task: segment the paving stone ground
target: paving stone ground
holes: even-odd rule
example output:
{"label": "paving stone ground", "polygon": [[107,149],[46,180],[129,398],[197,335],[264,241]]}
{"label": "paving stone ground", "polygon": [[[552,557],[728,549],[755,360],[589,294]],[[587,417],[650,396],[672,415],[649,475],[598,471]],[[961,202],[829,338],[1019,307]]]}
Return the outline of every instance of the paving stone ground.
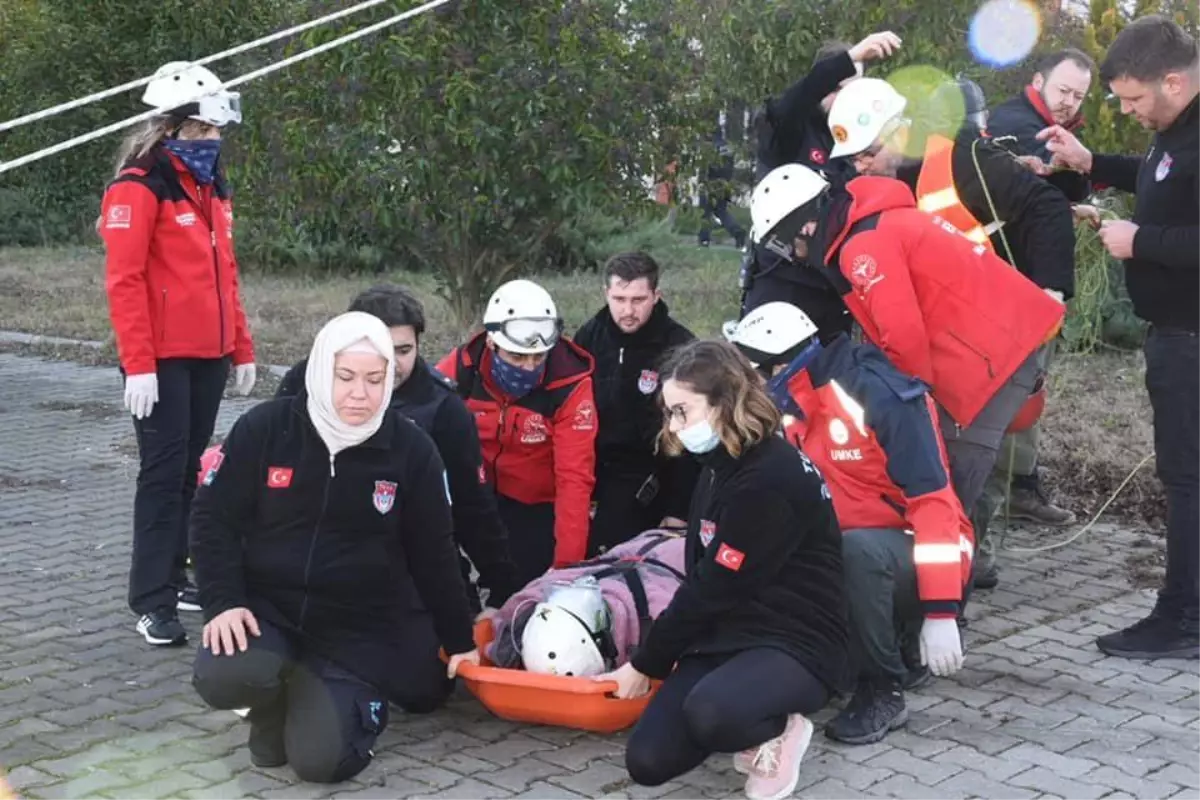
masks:
{"label": "paving stone ground", "polygon": [[[253,769],[243,746],[247,727],[230,713],[208,710],[189,687],[191,649],[150,649],[133,631],[135,619],[124,604],[136,459],[131,424],[121,408],[117,371],[0,354],[0,761],[22,797],[447,797],[451,798],[740,797],[741,784],[727,757],[717,757],[672,784],[653,788],[631,786],[622,764],[623,736],[601,737],[566,730],[513,724],[493,718],[462,690],[443,713],[418,718],[396,713],[371,766],[355,780],[332,788],[299,783],[286,771]],[[910,694],[911,722],[879,744],[861,747],[838,746],[817,735],[806,759],[796,797],[1160,798],[1200,796],[1198,671],[1196,662],[1166,660],[1148,664],[1105,658],[1093,647],[1093,638],[1143,616],[1153,598],[1133,589],[1125,579],[1124,557],[1145,538],[1104,525],[1068,547],[1038,554],[1004,553],[1001,587],[977,594],[970,611],[967,666],[959,675]],[[1047,541],[1046,533],[1017,531],[1008,537],[1008,546],[1033,546]],[[249,401],[226,400],[217,429],[225,431]],[[197,615],[183,615],[194,642],[200,635]]]}

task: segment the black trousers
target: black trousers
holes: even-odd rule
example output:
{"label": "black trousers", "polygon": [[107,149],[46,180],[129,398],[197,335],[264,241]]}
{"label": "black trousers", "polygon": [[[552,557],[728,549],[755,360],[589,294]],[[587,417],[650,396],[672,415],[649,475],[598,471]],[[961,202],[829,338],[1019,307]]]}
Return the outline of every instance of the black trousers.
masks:
{"label": "black trousers", "polygon": [[662,491],[648,503],[642,503],[636,496],[651,473],[637,473],[601,467],[597,470],[593,501],[595,505],[595,514],[591,522],[587,554],[591,557],[627,541],[644,531],[658,526],[664,516],[664,499]]}
{"label": "black trousers", "polygon": [[698,767],[712,753],[734,753],[754,747],[783,734],[789,713],[813,714],[827,703],[828,690],[799,662],[779,649],[763,647],[730,654],[684,656],[653,698],[629,737],[626,752],[626,765],[631,778],[638,784],[655,787]]}
{"label": "black trousers", "polygon": [[[230,656],[216,656],[203,647],[198,650],[194,665],[193,686],[204,701],[216,709],[250,708],[251,725],[280,734],[289,763],[300,780],[322,783],[345,781],[362,771],[372,760],[374,742],[388,724],[388,699],[382,692],[335,663],[305,652],[301,643],[259,619],[261,637],[251,637],[247,651]],[[436,655],[437,641],[431,625],[423,618],[422,630],[428,626],[428,636],[414,643],[412,661],[395,666],[410,671],[402,683],[406,696],[396,702],[410,713],[428,713],[441,706],[453,687]]]}
{"label": "black trousers", "polygon": [[555,518],[553,503],[535,504],[526,504],[498,494],[497,499],[498,511],[507,531],[511,556],[516,566],[518,586],[523,586],[546,572],[552,566],[556,541],[554,532]]}
{"label": "black trousers", "polygon": [[710,241],[712,228],[711,220],[715,219],[735,240],[740,240],[745,236],[745,232],[729,209],[730,198],[728,194],[717,196],[702,194],[700,197],[701,223],[698,236],[700,243],[706,243]]}
{"label": "black trousers", "polygon": [[843,532],[843,568],[848,609],[851,652],[851,677],[860,679],[902,681],[908,672],[902,653],[904,641],[918,636],[923,619],[913,555],[913,537],[898,529],[850,529]]}
{"label": "black trousers", "polygon": [[1197,578],[1200,564],[1200,449],[1198,442],[1200,435],[1200,337],[1194,332],[1151,327],[1144,345],[1146,365],[1146,384],[1152,406],[1157,473],[1165,489],[1167,504],[1167,561],[1164,585],[1159,593],[1156,611],[1167,616],[1186,619],[1195,629],[1200,613],[1200,583]]}
{"label": "black trousers", "polygon": [[134,505],[134,534],[128,596],[129,607],[138,615],[176,606],[177,592],[185,580],[188,520],[201,456],[210,441],[228,375],[229,358],[215,359],[164,359],[157,362],[158,400],[148,418],[134,421],[140,459]]}

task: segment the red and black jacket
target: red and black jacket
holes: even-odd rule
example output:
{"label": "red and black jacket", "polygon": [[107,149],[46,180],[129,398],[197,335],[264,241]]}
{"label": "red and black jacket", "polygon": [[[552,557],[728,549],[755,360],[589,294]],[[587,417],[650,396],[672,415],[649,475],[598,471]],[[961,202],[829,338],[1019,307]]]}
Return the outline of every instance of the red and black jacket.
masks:
{"label": "red and black jacket", "polygon": [[209,186],[198,185],[181,161],[157,147],[146,156],[127,165],[105,191],[98,227],[107,249],[106,289],[121,365],[127,374],[154,373],[158,358],[217,358],[232,355],[235,365],[254,362],[252,342],[240,296],[233,240],[232,202],[229,187],[220,176]]}
{"label": "red and black jacket", "polygon": [[846,186],[846,195],[834,197],[835,207],[818,235],[825,241],[826,271],[868,340],[880,348],[900,371],[926,382],[934,397],[960,426],[967,427],[1028,357],[1057,333],[1066,308],[982,245],[976,245],[943,220],[918,210],[912,192],[901,181],[880,177],[857,177]]}
{"label": "red and black jacket", "polygon": [[[1045,143],[1035,138],[1040,131],[1057,123],[1038,90],[1028,85],[1022,93],[994,108],[988,115],[987,134],[993,138],[1012,137],[1016,140],[1012,148],[1018,155],[1034,155],[1046,162],[1050,162],[1050,154]],[[1093,185],[1085,175],[1068,170],[1061,170],[1047,177],[1046,181],[1064,193],[1072,203],[1082,202],[1095,190],[1104,188],[1102,184]],[[1062,127],[1080,137],[1084,116],[1080,115]]]}
{"label": "red and black jacket", "polygon": [[971,571],[974,540],[971,524],[953,489],[944,445],[938,428],[936,408],[923,382],[898,372],[879,349],[869,344],[855,345],[843,334],[829,343],[808,368],[792,378],[787,389],[803,414],[789,419],[784,434],[818,466],[828,486],[841,530],[887,528],[912,532],[918,591],[926,616],[955,616]]}
{"label": "red and black jacket", "polygon": [[[522,398],[510,398],[491,379],[491,361],[495,356],[482,333],[449,354],[437,366],[438,371],[454,380],[478,427],[486,477],[498,494],[528,505],[554,503],[555,524],[555,568],[574,563],[585,558],[590,521],[589,511],[595,480],[595,441],[599,426],[592,386],[593,358],[568,339],[562,339],[550,350],[541,384]],[[510,531],[509,536],[520,536],[520,531]]]}

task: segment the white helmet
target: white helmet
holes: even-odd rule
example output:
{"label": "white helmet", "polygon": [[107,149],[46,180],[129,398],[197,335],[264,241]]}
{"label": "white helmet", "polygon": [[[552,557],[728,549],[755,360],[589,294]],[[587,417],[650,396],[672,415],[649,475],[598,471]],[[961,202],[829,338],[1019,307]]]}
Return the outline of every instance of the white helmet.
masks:
{"label": "white helmet", "polygon": [[745,354],[755,368],[766,368],[789,363],[819,330],[805,312],[793,305],[777,301],[767,303],[752,310],[739,322],[732,327],[727,322],[724,331],[727,339]]}
{"label": "white helmet", "polygon": [[522,633],[521,657],[527,671],[542,674],[582,677],[602,674],[607,667],[593,634],[580,618],[564,608],[544,601],[536,606]]}
{"label": "white helmet", "polygon": [[862,78],[851,82],[839,92],[829,111],[828,122],[835,144],[830,153],[831,158],[850,156],[866,150],[883,134],[890,123],[899,119],[907,104],[906,99],[884,80],[873,78]]}
{"label": "white helmet", "polygon": [[556,344],[563,330],[563,323],[557,312],[555,304],[548,292],[538,284],[524,279],[517,279],[504,284],[495,291],[489,300],[483,316],[484,327],[496,345],[504,350],[519,354],[535,354],[547,352]]}
{"label": "white helmet", "polygon": [[150,106],[169,109],[188,108],[188,118],[221,127],[231,122],[240,123],[242,119],[240,104],[240,93],[222,90],[222,83],[216,75],[205,67],[184,61],[166,63],[157,70],[143,93],[142,101]]}
{"label": "white helmet", "polygon": [[[778,225],[792,213],[819,197],[828,189],[829,184],[820,174],[800,164],[786,164],[771,171],[754,187],[751,200],[752,236],[755,244],[773,232]],[[790,245],[792,236],[785,236],[786,243]]]}

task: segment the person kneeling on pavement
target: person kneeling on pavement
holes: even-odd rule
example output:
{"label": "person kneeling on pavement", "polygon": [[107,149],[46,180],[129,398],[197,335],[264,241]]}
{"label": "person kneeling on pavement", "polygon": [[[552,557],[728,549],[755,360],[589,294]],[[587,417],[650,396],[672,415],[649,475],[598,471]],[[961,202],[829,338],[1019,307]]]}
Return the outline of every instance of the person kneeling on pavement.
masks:
{"label": "person kneeling on pavement", "polygon": [[[956,618],[972,569],[972,527],[952,487],[945,449],[938,429],[937,410],[925,384],[896,370],[875,345],[853,343],[843,334],[822,346],[814,323],[802,310],[785,303],[770,303],[757,309],[727,330],[728,338],[769,378],[768,388],[777,405],[791,418],[786,433],[817,465],[827,481],[842,534],[842,558],[849,612],[855,692],[848,706],[825,728],[829,738],[855,745],[878,741],[908,720],[903,691],[929,679],[927,669],[940,676],[954,673],[962,666],[962,646]],[[906,665],[902,643],[915,634],[919,644],[919,664]]]}
{"label": "person kneeling on pavement", "polygon": [[685,557],[688,576],[628,664],[598,679],[617,681],[617,697],[638,697],[648,692],[651,678],[664,680],[629,737],[625,762],[632,780],[643,785],[660,785],[701,765],[712,753],[735,753],[734,768],[748,776],[745,791],[750,799],[788,797],[798,782],[800,764],[814,729],[807,716],[821,710],[844,668],[846,639],[840,536],[827,490],[816,467],[780,436],[780,416],[752,367],[734,347],[724,342],[698,341],[679,347],[662,370],[665,417],[661,441],[667,454],[678,455],[685,449],[699,457],[704,467],[690,508]]}
{"label": "person kneeling on pavement", "polygon": [[634,649],[644,640],[654,619],[667,607],[685,576],[685,539],[680,533],[657,529],[645,532],[599,556],[569,568],[551,570],[514,595],[493,617],[495,635],[486,655],[497,667],[522,668],[542,674],[585,677],[597,675],[628,662]]}
{"label": "person kneeling on pavement", "polygon": [[[415,424],[388,408],[394,379],[391,338],[383,322],[367,313],[351,312],[332,319],[316,337],[306,368],[305,388],[298,396],[264,402],[239,418],[225,442],[220,464],[207,472],[195,500],[190,533],[197,583],[207,622],[194,666],[193,687],[210,706],[220,709],[248,708],[250,761],[261,768],[289,764],[303,781],[336,782],[351,778],[371,763],[374,741],[387,725],[389,701],[412,713],[427,713],[442,705],[460,663],[480,660],[473,643],[472,621],[454,544],[443,465],[431,440]],[[439,644],[450,654],[448,668],[439,660]]]}

